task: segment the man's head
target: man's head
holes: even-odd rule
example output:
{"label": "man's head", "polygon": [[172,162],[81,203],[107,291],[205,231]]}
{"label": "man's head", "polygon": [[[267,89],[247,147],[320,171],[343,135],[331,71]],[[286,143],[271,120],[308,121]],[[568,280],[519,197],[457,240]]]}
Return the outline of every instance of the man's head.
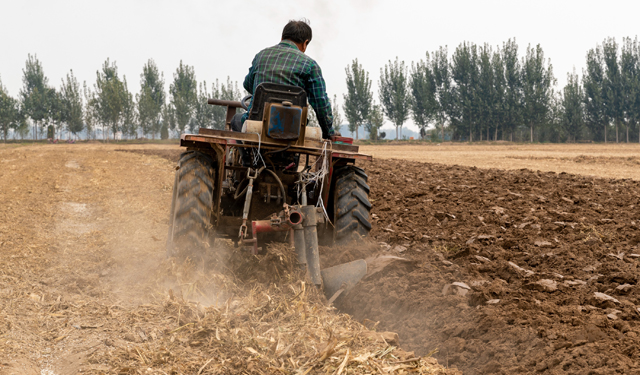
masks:
{"label": "man's head", "polygon": [[295,43],[300,51],[304,53],[308,45],[312,38],[312,30],[308,23],[308,21],[304,19],[298,21],[292,20],[287,23],[284,28],[282,34],[282,40],[289,40]]}

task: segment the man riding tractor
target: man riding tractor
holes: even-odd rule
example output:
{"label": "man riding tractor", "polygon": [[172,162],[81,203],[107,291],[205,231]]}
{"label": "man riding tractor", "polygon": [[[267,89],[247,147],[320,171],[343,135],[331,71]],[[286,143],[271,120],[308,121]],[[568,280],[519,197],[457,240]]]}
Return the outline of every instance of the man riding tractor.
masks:
{"label": "man riding tractor", "polygon": [[[283,84],[303,88],[307,95],[308,102],[315,110],[318,122],[322,130],[322,138],[327,139],[333,135],[340,135],[332,129],[333,119],[331,105],[327,95],[325,82],[320,68],[317,62],[304,54],[312,38],[312,30],[308,23],[304,20],[297,21],[291,20],[284,27],[280,43],[259,52],[254,58],[249,72],[245,78],[243,85],[248,92],[253,95],[257,87],[263,83]],[[247,113],[235,115],[231,122],[232,130],[240,132],[243,124],[251,110],[253,102],[252,98]]]}
{"label": "man riding tractor", "polygon": [[[311,28],[305,21],[291,21],[285,26],[280,44],[263,50],[256,55],[243,85],[251,94],[251,103],[246,96],[241,102],[211,98],[206,102],[227,108],[225,130],[200,128],[197,134],[182,134],[180,144],[187,149],[181,156],[176,173],[170,214],[167,253],[171,256],[205,258],[216,251],[213,245],[216,239],[228,239],[255,255],[267,251],[267,243],[288,241],[296,252],[298,263],[306,269],[313,284],[321,286],[328,297],[335,298],[366,274],[366,261],[362,259],[322,269],[320,265],[319,241],[327,245],[344,244],[367,236],[371,229],[369,191],[366,172],[355,162],[372,160],[371,156],[359,153],[359,146],[352,144],[352,139],[339,136],[332,128],[332,111],[320,69],[316,62],[304,54],[312,36]],[[308,103],[315,109],[320,128],[307,126]],[[237,107],[247,110],[243,115],[236,114]]]}

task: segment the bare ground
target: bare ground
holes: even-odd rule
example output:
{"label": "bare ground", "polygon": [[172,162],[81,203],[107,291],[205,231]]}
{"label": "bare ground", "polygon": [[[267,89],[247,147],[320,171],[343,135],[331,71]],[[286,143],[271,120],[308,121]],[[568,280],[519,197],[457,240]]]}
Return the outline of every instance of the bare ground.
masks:
{"label": "bare ground", "polygon": [[289,248],[274,246],[266,256],[252,257],[221,245],[221,264],[213,270],[193,260],[182,264],[164,257],[164,245],[177,147],[143,145],[123,147],[148,150],[147,154],[114,151],[124,146],[77,144],[0,147],[0,374],[34,374],[55,375],[83,373],[102,374],[317,373],[369,373],[379,371],[395,373],[414,369],[428,374],[457,372],[442,369],[432,357],[415,358],[414,354],[397,348],[397,338],[383,340],[345,314],[337,313],[313,287],[309,287],[294,266]]}

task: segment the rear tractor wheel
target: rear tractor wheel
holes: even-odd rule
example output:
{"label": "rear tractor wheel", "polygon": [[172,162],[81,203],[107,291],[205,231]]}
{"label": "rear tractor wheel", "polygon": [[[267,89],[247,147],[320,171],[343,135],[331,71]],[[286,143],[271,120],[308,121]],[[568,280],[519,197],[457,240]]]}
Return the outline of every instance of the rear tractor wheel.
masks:
{"label": "rear tractor wheel", "polygon": [[213,246],[214,237],[211,222],[213,203],[215,176],[214,162],[212,157],[199,151],[187,151],[181,155],[176,173],[172,198],[167,246],[167,256],[190,257],[201,257],[206,255]]}
{"label": "rear tractor wheel", "polygon": [[355,166],[350,165],[338,168],[335,172],[335,181],[333,198],[334,240],[335,244],[344,244],[363,237],[367,237],[372,227],[370,221],[370,211],[372,206],[368,198],[370,189],[367,183],[368,177],[363,169]]}

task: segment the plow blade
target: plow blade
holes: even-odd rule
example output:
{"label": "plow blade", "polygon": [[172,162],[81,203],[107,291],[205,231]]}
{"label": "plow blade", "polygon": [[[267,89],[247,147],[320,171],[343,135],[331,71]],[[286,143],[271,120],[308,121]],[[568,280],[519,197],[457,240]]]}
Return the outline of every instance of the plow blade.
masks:
{"label": "plow blade", "polygon": [[321,272],[324,288],[324,292],[330,303],[334,301],[340,294],[356,285],[367,273],[367,262],[361,259],[328,268],[322,270]]}

